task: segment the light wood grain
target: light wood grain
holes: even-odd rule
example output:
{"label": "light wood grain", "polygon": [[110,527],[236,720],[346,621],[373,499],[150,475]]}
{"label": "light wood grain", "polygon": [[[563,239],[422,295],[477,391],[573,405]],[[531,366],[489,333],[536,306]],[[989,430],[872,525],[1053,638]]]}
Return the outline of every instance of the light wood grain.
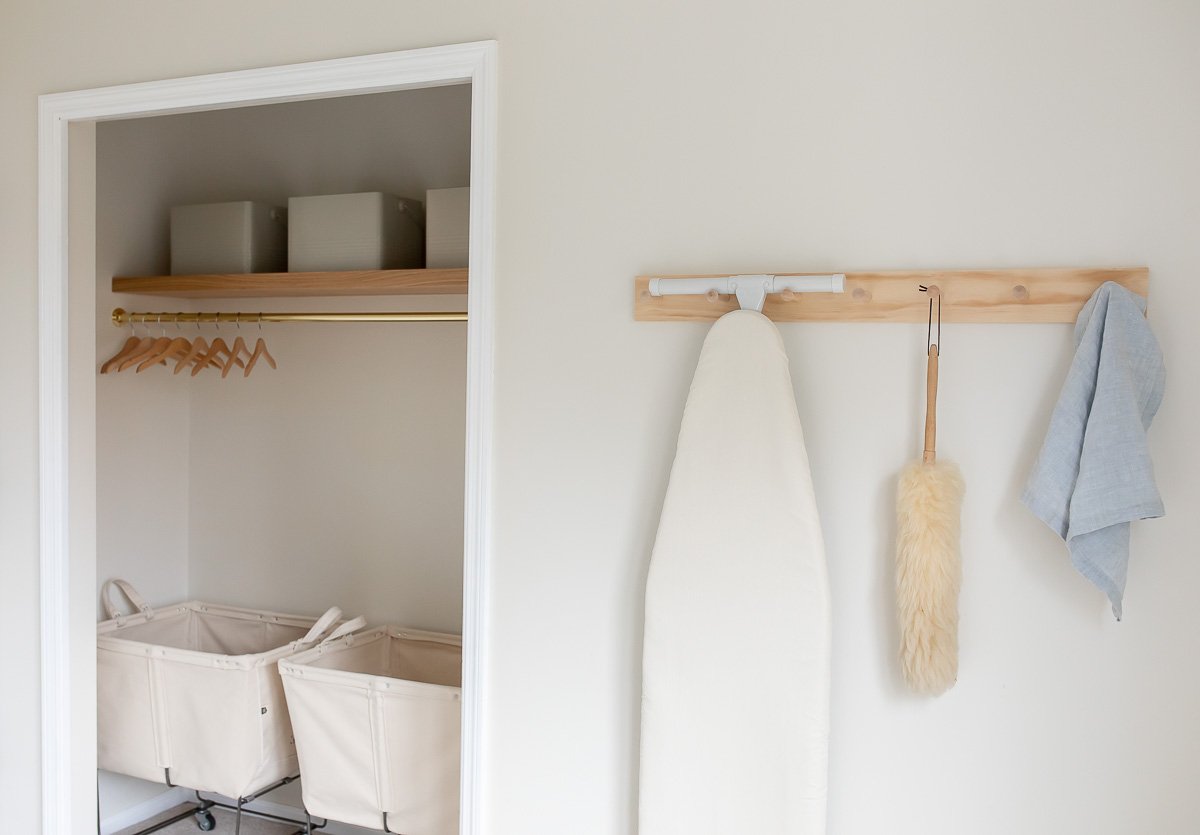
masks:
{"label": "light wood grain", "polygon": [[[824,321],[851,322],[927,322],[930,297],[919,291],[919,285],[937,285],[942,292],[942,322],[995,323],[1073,323],[1086,300],[1104,281],[1114,281],[1143,296],[1149,296],[1149,268],[1125,268],[1053,268],[1037,269],[846,272],[845,293],[802,293],[787,302],[778,295],[769,296],[762,312],[776,322]],[[735,297],[722,295],[712,302],[702,296],[651,297],[648,289],[650,277],[675,278],[722,277],[733,273],[704,275],[674,275],[638,276],[635,285],[635,319],[639,321],[711,321],[738,307]],[[829,271],[811,271],[807,273],[776,273],[780,275],[803,275]]]}
{"label": "light wood grain", "polygon": [[467,293],[468,273],[466,268],[430,269],[271,273],[224,275],[191,275],[116,277],[112,279],[112,292],[152,296],[202,298],[351,296],[370,295],[458,295]]}
{"label": "light wood grain", "polygon": [[924,436],[923,462],[927,464],[935,463],[936,458],[936,407],[938,380],[938,369],[939,349],[937,345],[930,345],[927,350],[926,412]]}

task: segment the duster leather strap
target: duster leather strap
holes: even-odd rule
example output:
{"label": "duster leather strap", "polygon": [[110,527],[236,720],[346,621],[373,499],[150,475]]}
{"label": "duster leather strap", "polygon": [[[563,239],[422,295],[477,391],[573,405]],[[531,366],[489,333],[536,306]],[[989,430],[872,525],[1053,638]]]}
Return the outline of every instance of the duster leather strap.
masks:
{"label": "duster leather strap", "polygon": [[936,406],[938,382],[939,346],[935,344],[928,347],[927,363],[926,412],[923,457],[923,463],[931,464],[936,461]]}

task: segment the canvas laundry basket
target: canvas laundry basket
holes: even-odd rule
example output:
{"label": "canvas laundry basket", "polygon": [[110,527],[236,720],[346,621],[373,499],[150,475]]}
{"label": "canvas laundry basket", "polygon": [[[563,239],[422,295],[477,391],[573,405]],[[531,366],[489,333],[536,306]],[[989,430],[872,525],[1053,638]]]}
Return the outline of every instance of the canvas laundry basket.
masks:
{"label": "canvas laundry basket", "polygon": [[[108,619],[98,625],[97,648],[98,768],[159,782],[170,783],[235,798],[246,796],[298,772],[296,753],[276,661],[362,626],[362,618],[343,623],[337,606],[316,618],[228,607],[193,600],[154,611],[125,580],[106,581],[102,595]],[[110,597],[113,587],[119,588],[138,611],[123,617]]]}
{"label": "canvas laundry basket", "polygon": [[279,662],[299,753],[304,803],[308,813],[356,825],[411,835],[457,835],[459,828],[459,782],[461,719],[461,636],[385,626],[327,642]]}

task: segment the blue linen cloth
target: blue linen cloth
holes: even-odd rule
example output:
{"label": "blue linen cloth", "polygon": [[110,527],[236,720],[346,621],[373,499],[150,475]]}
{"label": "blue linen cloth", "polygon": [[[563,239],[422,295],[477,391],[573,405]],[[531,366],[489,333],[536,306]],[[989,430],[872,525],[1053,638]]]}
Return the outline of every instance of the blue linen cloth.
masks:
{"label": "blue linen cloth", "polygon": [[1154,479],[1146,432],[1162,400],[1166,376],[1161,350],[1145,318],[1146,299],[1113,282],[1106,282],[1093,294],[1078,317],[1075,329],[1076,352],[1036,463],[1021,498],[1023,503],[1066,541],[1073,564],[1080,573],[1108,595],[1116,618],[1120,620],[1128,567],[1131,521],[1164,516],[1164,507]]}

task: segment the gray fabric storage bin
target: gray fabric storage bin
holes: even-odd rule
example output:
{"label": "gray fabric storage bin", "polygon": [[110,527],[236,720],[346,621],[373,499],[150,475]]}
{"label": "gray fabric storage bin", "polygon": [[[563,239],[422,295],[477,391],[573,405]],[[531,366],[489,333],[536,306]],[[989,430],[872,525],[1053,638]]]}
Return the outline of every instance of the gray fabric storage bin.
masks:
{"label": "gray fabric storage bin", "polygon": [[290,272],[420,268],[424,266],[424,214],[421,202],[378,192],[297,197],[289,198],[288,263]]}
{"label": "gray fabric storage bin", "polygon": [[284,209],[252,201],[230,202],[174,206],[170,213],[170,245],[171,275],[201,274],[236,274],[260,272],[282,272],[286,265],[286,214]]}
{"label": "gray fabric storage bin", "polygon": [[468,266],[469,234],[469,201],[470,187],[428,190],[426,194],[426,267],[431,268],[459,268]]}

